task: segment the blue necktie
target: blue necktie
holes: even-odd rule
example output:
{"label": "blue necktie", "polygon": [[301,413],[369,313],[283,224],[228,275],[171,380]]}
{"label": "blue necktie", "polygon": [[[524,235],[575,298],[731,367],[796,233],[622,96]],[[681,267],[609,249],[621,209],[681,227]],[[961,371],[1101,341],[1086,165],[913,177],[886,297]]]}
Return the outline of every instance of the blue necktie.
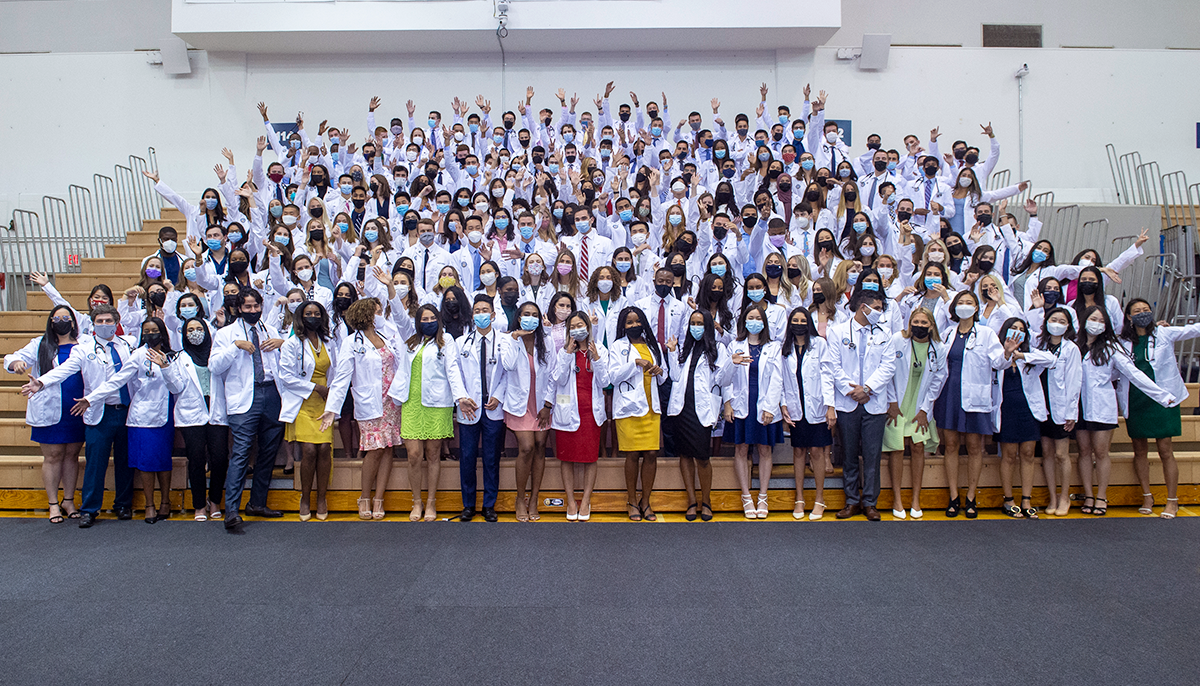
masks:
{"label": "blue necktie", "polygon": [[475,276],[474,277],[475,290],[480,289],[480,283],[479,274],[481,262],[481,255],[479,251],[473,248],[472,251],[473,255],[474,271]]}
{"label": "blue necktie", "polygon": [[[114,364],[114,374],[120,371],[123,365],[121,358],[117,350],[114,342],[109,342],[110,353]],[[119,390],[120,404],[127,406],[130,404],[130,397],[126,385],[122,385]]]}

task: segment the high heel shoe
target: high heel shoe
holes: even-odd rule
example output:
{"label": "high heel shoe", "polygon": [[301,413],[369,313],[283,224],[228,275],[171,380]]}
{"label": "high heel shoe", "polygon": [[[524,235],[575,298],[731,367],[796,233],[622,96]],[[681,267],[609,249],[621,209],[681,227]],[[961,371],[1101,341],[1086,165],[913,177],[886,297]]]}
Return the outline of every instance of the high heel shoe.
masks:
{"label": "high heel shoe", "polygon": [[768,498],[766,494],[759,493],[757,501],[756,514],[757,519],[766,519],[768,516]]}
{"label": "high heel shoe", "polygon": [[814,507],[809,515],[809,520],[814,521],[821,520],[826,507],[825,503],[819,501],[814,503]]}
{"label": "high heel shoe", "polygon": [[710,503],[701,503],[699,511],[699,516],[701,520],[706,522],[712,520],[714,515]]}
{"label": "high heel shoe", "polygon": [[805,515],[804,508],[805,502],[802,500],[796,500],[795,505],[799,507],[794,508],[792,515],[794,519],[798,520],[802,520]]}
{"label": "high heel shoe", "polygon": [[755,507],[754,501],[752,496],[748,494],[743,494],[741,497],[744,514],[745,518],[752,520],[757,518],[757,510]]}
{"label": "high heel shoe", "polygon": [[367,520],[371,519],[372,513],[370,507],[371,502],[369,498],[359,498],[357,500],[358,512],[360,520]]}
{"label": "high heel shoe", "polygon": [[372,520],[382,520],[386,514],[383,506],[384,502],[383,498],[373,499]]}

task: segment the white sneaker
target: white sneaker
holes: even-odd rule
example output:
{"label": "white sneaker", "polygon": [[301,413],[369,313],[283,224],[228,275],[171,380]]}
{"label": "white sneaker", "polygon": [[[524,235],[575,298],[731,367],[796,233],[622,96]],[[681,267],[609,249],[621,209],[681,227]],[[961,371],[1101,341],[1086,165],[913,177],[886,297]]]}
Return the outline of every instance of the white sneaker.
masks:
{"label": "white sneaker", "polygon": [[902,520],[906,519],[906,512],[902,509],[893,509],[892,514],[893,514],[893,518],[898,520]]}
{"label": "white sneaker", "polygon": [[910,511],[910,515],[912,519],[917,520],[922,519],[923,515],[923,510],[913,507]]}

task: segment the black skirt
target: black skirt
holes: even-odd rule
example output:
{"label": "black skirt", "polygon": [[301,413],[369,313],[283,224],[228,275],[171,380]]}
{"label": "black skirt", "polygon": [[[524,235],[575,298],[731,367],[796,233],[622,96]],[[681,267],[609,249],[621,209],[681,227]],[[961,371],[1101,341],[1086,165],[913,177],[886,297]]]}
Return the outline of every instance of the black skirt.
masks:
{"label": "black skirt", "polygon": [[675,417],[671,427],[674,435],[674,447],[677,455],[707,461],[711,456],[711,447],[712,427],[706,427],[701,424],[695,409],[694,381],[696,364],[704,356],[695,351],[691,357],[683,406],[679,415]]}

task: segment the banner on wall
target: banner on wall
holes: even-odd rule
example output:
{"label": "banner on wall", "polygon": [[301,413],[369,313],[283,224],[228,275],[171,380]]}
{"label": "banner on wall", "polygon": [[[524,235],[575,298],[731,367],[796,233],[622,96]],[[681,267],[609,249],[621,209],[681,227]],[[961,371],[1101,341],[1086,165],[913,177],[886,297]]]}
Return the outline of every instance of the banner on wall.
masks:
{"label": "banner on wall", "polygon": [[851,138],[852,128],[852,124],[851,120],[833,119],[825,119],[826,123],[834,123],[838,125],[839,138],[848,146],[853,146],[853,142]]}

